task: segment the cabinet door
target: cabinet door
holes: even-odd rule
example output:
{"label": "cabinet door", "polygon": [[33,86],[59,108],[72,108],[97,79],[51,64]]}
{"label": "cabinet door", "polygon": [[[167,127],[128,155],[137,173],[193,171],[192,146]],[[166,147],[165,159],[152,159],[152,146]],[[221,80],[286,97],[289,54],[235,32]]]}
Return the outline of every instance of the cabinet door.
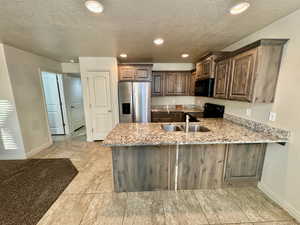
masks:
{"label": "cabinet door", "polygon": [[162,72],[153,72],[152,75],[152,96],[162,96],[164,95],[163,90],[164,84],[163,86],[164,82],[164,77]]}
{"label": "cabinet door", "polygon": [[189,94],[191,96],[195,96],[195,83],[197,79],[196,78],[196,72],[194,73],[192,73],[191,77],[190,75],[190,79]]}
{"label": "cabinet door", "polygon": [[202,68],[203,66],[203,71],[201,76],[206,77],[211,75],[212,71],[212,60],[208,59],[209,60],[205,60],[203,63]]}
{"label": "cabinet door", "polygon": [[151,80],[151,67],[143,66],[138,66],[137,68],[136,66],[135,79],[136,80],[147,80],[147,81]]}
{"label": "cabinet door", "polygon": [[252,49],[252,50],[242,53],[234,57],[233,56],[232,63],[231,80],[230,84],[229,93],[229,99],[236,100],[248,101],[250,102],[252,101],[253,91],[253,85],[255,77],[255,68],[257,53],[257,49]]}
{"label": "cabinet door", "polygon": [[225,177],[225,182],[237,182],[242,181],[251,182],[255,182],[260,180],[263,167],[264,159],[265,154],[266,144],[232,144],[228,145],[226,158]]}
{"label": "cabinet door", "polygon": [[165,95],[174,96],[184,96],[188,94],[187,92],[188,88],[188,73],[186,72],[167,72],[165,76]]}
{"label": "cabinet door", "polygon": [[119,80],[134,80],[136,71],[135,67],[131,66],[119,66]]}
{"label": "cabinet door", "polygon": [[228,90],[228,86],[230,71],[230,60],[224,60],[217,63],[216,66],[215,82],[214,95],[215,98],[222,98],[226,99],[227,97]]}

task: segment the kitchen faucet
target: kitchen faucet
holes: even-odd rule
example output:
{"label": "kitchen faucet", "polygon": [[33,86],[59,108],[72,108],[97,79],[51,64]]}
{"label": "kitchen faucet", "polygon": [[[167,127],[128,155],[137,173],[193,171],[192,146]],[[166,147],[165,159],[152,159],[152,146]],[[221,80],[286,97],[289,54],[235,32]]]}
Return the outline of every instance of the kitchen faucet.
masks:
{"label": "kitchen faucet", "polygon": [[187,134],[189,131],[189,122],[190,116],[187,114],[186,113],[186,118],[185,131]]}

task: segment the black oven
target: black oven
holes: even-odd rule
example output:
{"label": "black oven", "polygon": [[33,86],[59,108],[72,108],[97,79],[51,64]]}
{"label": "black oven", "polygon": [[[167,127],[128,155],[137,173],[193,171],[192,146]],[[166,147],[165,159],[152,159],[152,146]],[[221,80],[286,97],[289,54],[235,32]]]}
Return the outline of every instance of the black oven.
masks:
{"label": "black oven", "polygon": [[214,87],[214,78],[207,78],[209,79],[198,80],[196,81],[195,86],[195,96],[202,96],[209,97],[213,97]]}

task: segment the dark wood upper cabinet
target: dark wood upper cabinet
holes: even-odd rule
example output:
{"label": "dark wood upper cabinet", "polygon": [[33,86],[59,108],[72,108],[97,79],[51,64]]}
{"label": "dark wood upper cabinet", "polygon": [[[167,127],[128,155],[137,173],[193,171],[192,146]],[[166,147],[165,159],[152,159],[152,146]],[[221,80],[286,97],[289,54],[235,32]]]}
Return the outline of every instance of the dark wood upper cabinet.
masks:
{"label": "dark wood upper cabinet", "polygon": [[125,66],[121,65],[123,66],[119,66],[119,80],[134,80],[135,74],[135,67],[133,66]]}
{"label": "dark wood upper cabinet", "polygon": [[[228,55],[216,59],[216,69],[215,92],[214,96],[217,98],[225,98],[231,100],[235,100],[259,103],[272,103],[274,100],[282,55],[283,48],[288,39],[262,39],[237,50]],[[228,70],[226,64],[226,60],[231,62]]]}
{"label": "dark wood upper cabinet", "polygon": [[189,90],[189,94],[190,96],[194,96],[195,94],[195,83],[197,79],[196,72],[193,72],[190,77],[189,84],[190,84],[188,88]]}
{"label": "dark wood upper cabinet", "polygon": [[126,80],[147,81],[151,81],[152,69],[153,64],[119,64],[119,80],[122,81]]}
{"label": "dark wood upper cabinet", "polygon": [[255,75],[255,67],[257,55],[257,50],[256,48],[240,54],[233,57],[232,59],[231,80],[229,88],[229,99],[236,100],[248,101],[251,102],[252,100],[253,90],[252,92]]}
{"label": "dark wood upper cabinet", "polygon": [[166,72],[165,75],[165,82],[164,95],[169,96],[183,96],[188,95],[188,89],[189,85],[188,80],[189,82],[189,76],[192,74],[189,72]]}
{"label": "dark wood upper cabinet", "polygon": [[157,71],[153,71],[152,76],[152,96],[163,96],[164,94],[164,73],[162,72]]}
{"label": "dark wood upper cabinet", "polygon": [[214,96],[215,98],[219,98],[226,99],[228,94],[227,89],[228,91],[228,86],[229,80],[231,60],[230,59],[226,59],[222,61],[221,61],[216,64],[215,79],[214,92]]}
{"label": "dark wood upper cabinet", "polygon": [[196,73],[197,79],[202,79],[213,78],[215,77],[215,73],[216,59],[217,59],[226,55],[230,53],[229,52],[217,51],[212,51],[214,52],[209,52],[201,57],[196,65]]}

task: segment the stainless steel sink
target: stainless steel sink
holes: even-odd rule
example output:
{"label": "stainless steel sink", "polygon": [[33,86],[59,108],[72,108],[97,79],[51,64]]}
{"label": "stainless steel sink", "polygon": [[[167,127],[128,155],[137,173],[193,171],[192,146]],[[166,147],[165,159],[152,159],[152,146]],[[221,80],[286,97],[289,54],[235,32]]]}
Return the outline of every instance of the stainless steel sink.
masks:
{"label": "stainless steel sink", "polygon": [[172,132],[179,131],[183,131],[183,130],[180,126],[171,124],[163,124],[162,126],[161,124],[162,129],[166,130],[164,131]]}
{"label": "stainless steel sink", "polygon": [[[211,131],[207,128],[203,126],[197,125],[189,125],[188,133],[189,132],[208,132]],[[186,127],[185,125],[184,125],[181,126],[184,131]]]}

